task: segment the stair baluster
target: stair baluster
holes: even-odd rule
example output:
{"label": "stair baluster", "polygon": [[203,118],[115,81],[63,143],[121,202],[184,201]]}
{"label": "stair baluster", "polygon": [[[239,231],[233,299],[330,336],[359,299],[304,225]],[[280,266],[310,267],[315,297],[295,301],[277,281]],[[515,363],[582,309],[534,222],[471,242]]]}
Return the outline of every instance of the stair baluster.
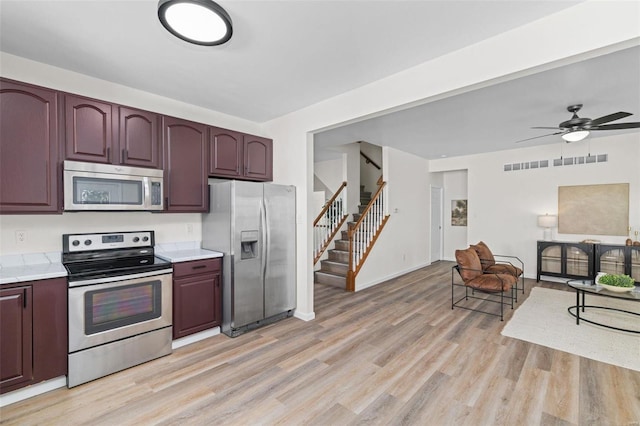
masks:
{"label": "stair baluster", "polygon": [[384,212],[386,212],[384,201],[384,189],[386,182],[379,180],[379,186],[378,190],[360,216],[357,222],[348,230],[349,244],[349,265],[347,273],[347,291],[355,291],[355,278],[371,250],[377,238],[390,216]]}
{"label": "stair baluster", "polygon": [[347,217],[346,210],[346,191],[344,191],[348,183],[344,181],[324,207],[314,222],[314,265],[318,261],[336,234],[343,224]]}

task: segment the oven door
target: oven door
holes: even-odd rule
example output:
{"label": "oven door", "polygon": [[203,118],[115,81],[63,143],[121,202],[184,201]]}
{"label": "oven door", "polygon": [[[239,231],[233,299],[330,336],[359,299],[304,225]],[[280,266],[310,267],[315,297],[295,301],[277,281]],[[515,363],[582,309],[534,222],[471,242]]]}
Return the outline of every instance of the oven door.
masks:
{"label": "oven door", "polygon": [[111,342],[166,327],[172,325],[172,274],[164,272],[149,272],[129,276],[106,278],[99,283],[84,285],[80,282],[73,282],[74,287],[69,288],[69,353]]}

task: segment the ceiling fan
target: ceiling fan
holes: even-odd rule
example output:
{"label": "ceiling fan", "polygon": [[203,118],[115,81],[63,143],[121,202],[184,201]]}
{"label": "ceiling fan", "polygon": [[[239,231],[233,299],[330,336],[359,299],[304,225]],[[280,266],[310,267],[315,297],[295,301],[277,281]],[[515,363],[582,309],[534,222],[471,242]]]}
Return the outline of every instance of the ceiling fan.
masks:
{"label": "ceiling fan", "polygon": [[633,115],[632,113],[624,112],[617,112],[594,119],[578,117],[577,113],[582,108],[583,104],[575,104],[567,107],[567,110],[573,114],[572,118],[566,121],[562,122],[556,127],[532,127],[532,129],[548,129],[559,130],[555,132],[518,141],[516,143],[524,142],[534,139],[555,135],[560,135],[567,143],[580,141],[588,136],[591,131],[628,129],[635,128],[640,128],[640,122],[635,122],[612,124],[604,124]]}

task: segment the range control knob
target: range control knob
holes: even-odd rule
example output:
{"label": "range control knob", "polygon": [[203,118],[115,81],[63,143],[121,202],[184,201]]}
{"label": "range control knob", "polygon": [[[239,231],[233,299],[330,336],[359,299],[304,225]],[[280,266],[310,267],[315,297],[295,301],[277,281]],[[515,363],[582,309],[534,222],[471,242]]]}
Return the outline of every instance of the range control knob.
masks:
{"label": "range control knob", "polygon": [[73,240],[72,243],[73,246],[78,246],[80,243],[80,241],[78,240]]}
{"label": "range control knob", "polygon": [[145,242],[147,242],[149,239],[149,237],[147,236],[145,236],[141,239]]}
{"label": "range control knob", "polygon": [[84,243],[87,247],[88,246],[92,244],[92,241],[89,239],[88,239],[84,241]]}
{"label": "range control knob", "polygon": [[133,242],[135,243],[139,242],[140,238],[136,236],[136,237],[133,238]]}

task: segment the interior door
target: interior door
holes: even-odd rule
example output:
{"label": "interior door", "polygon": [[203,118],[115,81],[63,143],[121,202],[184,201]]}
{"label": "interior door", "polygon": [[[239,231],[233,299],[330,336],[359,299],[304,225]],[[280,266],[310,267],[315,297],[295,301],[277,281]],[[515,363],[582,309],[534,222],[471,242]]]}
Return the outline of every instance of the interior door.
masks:
{"label": "interior door", "polygon": [[438,261],[442,259],[443,233],[443,188],[439,187],[431,186],[431,217],[430,228],[431,244],[430,249],[431,257],[430,262]]}
{"label": "interior door", "polygon": [[295,260],[296,256],[296,226],[295,187],[291,186],[264,184],[264,193],[266,233],[265,261],[265,287],[264,291],[265,303],[265,317],[270,317],[295,308],[296,304]]}

